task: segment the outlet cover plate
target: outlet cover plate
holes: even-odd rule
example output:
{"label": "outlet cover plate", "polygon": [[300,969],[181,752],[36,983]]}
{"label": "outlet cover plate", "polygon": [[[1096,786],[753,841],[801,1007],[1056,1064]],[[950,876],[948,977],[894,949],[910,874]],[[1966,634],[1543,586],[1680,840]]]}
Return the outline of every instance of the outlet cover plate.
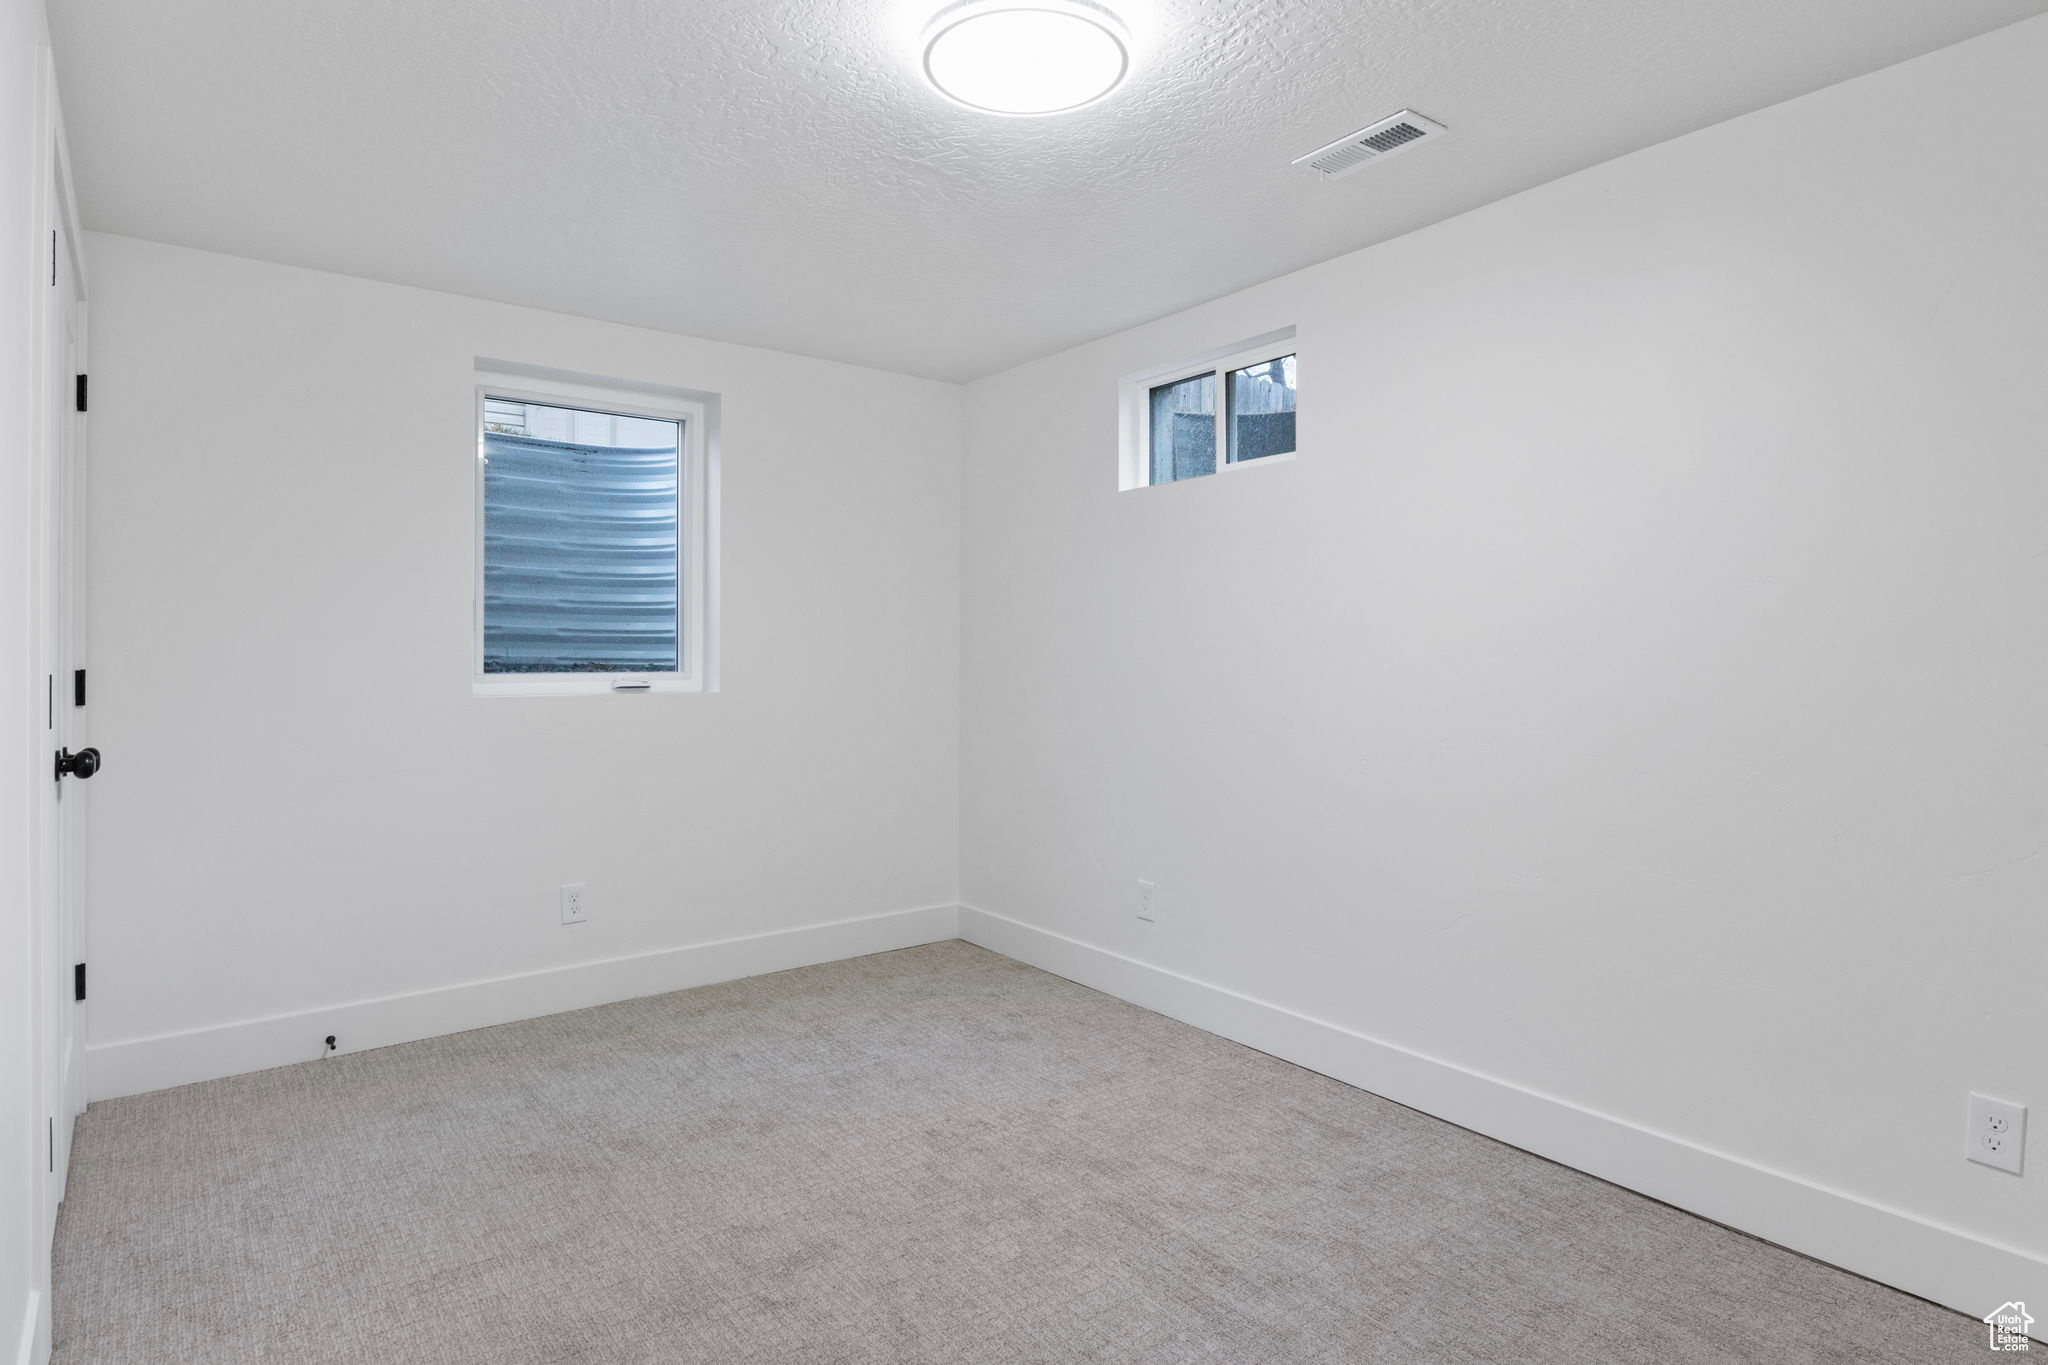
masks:
{"label": "outlet cover plate", "polygon": [[1969,1099],[1969,1122],[1966,1138],[1966,1157],[1970,1160],[2018,1175],[2022,1174],[2025,1139],[2026,1106],[1971,1092]]}
{"label": "outlet cover plate", "polygon": [[589,911],[587,884],[582,883],[562,884],[560,891],[560,922],[565,925],[585,923],[588,919]]}

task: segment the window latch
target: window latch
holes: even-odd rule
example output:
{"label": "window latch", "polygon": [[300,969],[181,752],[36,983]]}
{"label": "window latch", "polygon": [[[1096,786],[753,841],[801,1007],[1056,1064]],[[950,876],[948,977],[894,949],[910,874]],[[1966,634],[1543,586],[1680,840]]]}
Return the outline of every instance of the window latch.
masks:
{"label": "window latch", "polygon": [[644,678],[620,678],[612,681],[610,689],[616,692],[639,691],[646,691],[651,690],[651,684],[649,680]]}

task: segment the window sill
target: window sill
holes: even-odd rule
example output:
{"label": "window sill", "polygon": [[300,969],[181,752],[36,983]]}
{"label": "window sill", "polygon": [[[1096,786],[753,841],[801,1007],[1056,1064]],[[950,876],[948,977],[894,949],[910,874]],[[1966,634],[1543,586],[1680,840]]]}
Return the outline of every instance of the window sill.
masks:
{"label": "window sill", "polygon": [[1283,464],[1295,460],[1299,451],[1286,451],[1242,461],[1228,462],[1215,472],[1219,474],[1226,474],[1259,467]]}
{"label": "window sill", "polygon": [[1251,460],[1227,463],[1220,468],[1209,473],[1163,483],[1145,483],[1122,489],[1122,492],[1141,491],[1154,488],[1175,487],[1200,484],[1215,477],[1266,466],[1284,465],[1297,459],[1299,451],[1272,454]]}
{"label": "window sill", "polygon": [[[546,674],[540,675],[495,675],[473,678],[473,695],[480,697],[515,697],[597,695],[635,696],[653,693],[700,693],[704,690],[699,680],[674,675]],[[629,687],[618,685],[628,681],[646,685]]]}

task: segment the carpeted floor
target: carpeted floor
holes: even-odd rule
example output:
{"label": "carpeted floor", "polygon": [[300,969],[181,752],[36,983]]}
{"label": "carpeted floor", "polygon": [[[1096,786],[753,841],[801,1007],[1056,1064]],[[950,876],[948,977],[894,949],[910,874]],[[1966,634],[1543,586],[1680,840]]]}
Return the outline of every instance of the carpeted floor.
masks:
{"label": "carpeted floor", "polygon": [[1934,1362],[1984,1359],[1983,1328],[1971,1321],[982,950],[955,942],[761,977],[94,1105],[83,1120],[57,1247],[57,1365],[565,1365],[1105,1362],[1398,1362]]}

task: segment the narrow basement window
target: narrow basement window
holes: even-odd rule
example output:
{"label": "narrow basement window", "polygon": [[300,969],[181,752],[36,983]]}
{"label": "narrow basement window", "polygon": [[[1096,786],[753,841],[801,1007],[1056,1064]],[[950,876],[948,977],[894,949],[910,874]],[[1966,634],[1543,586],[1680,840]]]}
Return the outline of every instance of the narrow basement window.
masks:
{"label": "narrow basement window", "polygon": [[1295,451],[1296,383],[1296,356],[1289,354],[1279,358],[1227,371],[1229,417],[1227,453],[1228,462],[1237,463]]}
{"label": "narrow basement window", "polygon": [[1292,455],[1296,449],[1297,357],[1291,329],[1124,379],[1124,454],[1121,486],[1125,489],[1187,480],[1277,456]]}
{"label": "narrow basement window", "polygon": [[1216,375],[1207,373],[1151,388],[1150,401],[1149,482],[1157,484],[1213,473],[1217,467]]}
{"label": "narrow basement window", "polygon": [[474,685],[479,694],[552,694],[586,692],[703,690],[706,477],[701,403],[523,380],[478,386],[478,531]]}

